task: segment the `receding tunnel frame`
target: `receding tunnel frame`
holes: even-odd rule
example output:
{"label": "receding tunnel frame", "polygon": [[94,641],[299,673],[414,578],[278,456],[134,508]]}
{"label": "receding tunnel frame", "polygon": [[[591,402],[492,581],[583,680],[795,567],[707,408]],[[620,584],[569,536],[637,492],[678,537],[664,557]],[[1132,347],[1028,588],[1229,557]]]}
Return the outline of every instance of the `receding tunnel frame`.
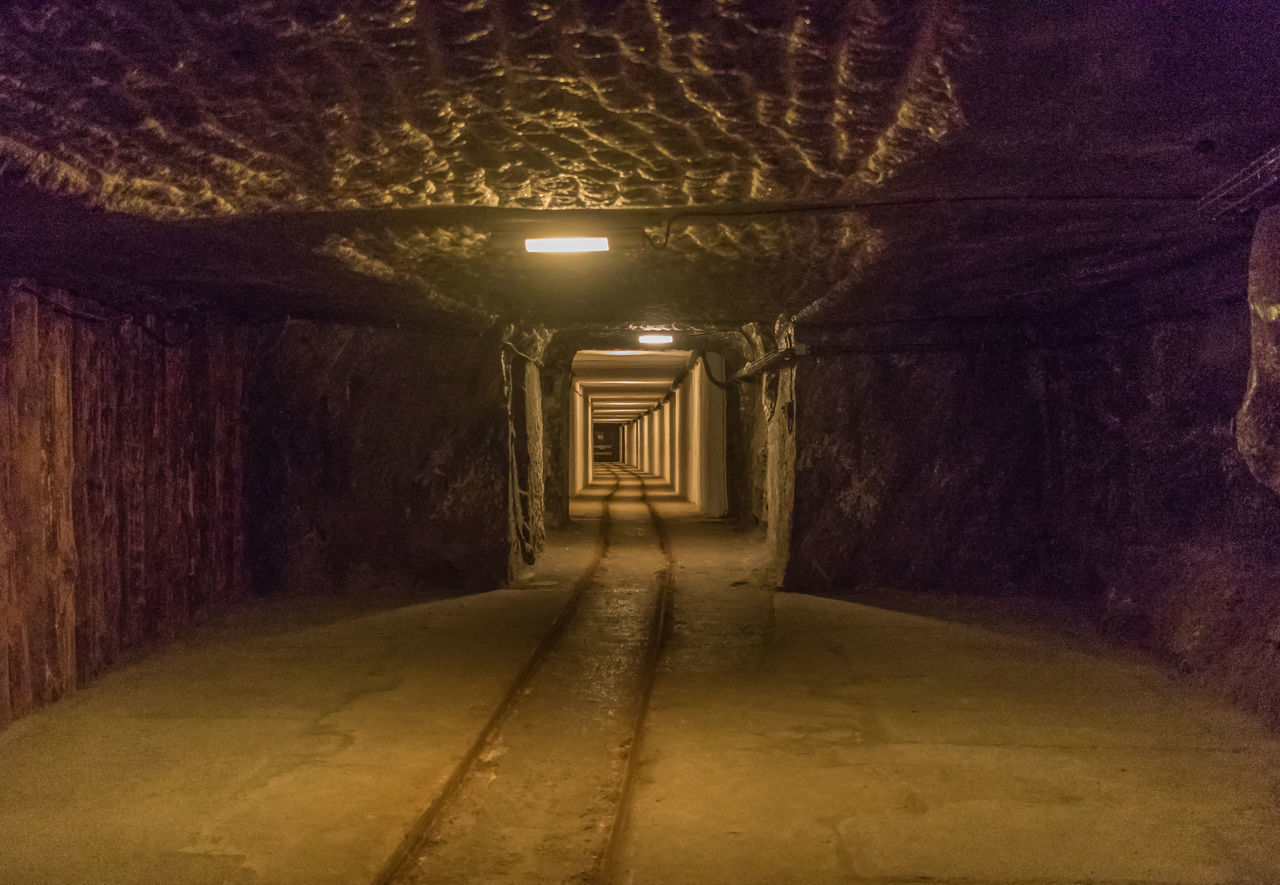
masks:
{"label": "receding tunnel frame", "polygon": [[679,496],[689,501],[703,516],[724,517],[728,510],[726,467],[726,399],[723,391],[709,380],[708,371],[717,376],[724,374],[724,360],[717,354],[672,349],[651,351],[581,350],[574,355],[570,439],[571,495],[577,495],[596,479],[595,425],[616,424],[619,428],[620,460],[665,480]]}

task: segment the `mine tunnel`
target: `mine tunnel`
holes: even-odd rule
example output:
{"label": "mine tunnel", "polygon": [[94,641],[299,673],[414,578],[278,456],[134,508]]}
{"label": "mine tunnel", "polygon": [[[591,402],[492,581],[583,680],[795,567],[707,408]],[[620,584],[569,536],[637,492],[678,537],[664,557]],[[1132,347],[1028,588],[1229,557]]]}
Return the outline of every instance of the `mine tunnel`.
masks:
{"label": "mine tunnel", "polygon": [[974,3],[954,0],[226,1],[12,0],[0,16],[0,883],[967,883],[1280,883],[1280,273],[1280,3],[1207,0]]}

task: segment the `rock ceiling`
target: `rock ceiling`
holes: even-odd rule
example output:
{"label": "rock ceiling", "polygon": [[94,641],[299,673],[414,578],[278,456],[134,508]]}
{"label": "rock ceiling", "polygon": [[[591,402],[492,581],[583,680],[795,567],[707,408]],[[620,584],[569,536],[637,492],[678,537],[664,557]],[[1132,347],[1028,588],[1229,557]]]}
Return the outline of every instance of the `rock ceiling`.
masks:
{"label": "rock ceiling", "polygon": [[[957,1],[688,0],[410,0],[221,2],[17,0],[0,13],[0,157],[3,161],[0,272],[46,278],[123,303],[225,309],[251,316],[298,315],[483,324],[506,318],[569,325],[676,321],[722,327],[806,311],[840,323],[926,311],[1061,307],[1057,292],[1110,284],[1240,243],[1240,230],[1194,217],[1193,199],[1277,140],[1275,9],[1262,3],[1228,16],[1207,1],[1138,9],[1117,1],[1001,9]],[[616,229],[623,247],[605,256],[534,260],[511,246],[543,217],[527,210],[586,210],[572,226]],[[849,212],[740,213],[815,202],[851,204]],[[725,214],[672,217],[688,207],[718,207]]]}

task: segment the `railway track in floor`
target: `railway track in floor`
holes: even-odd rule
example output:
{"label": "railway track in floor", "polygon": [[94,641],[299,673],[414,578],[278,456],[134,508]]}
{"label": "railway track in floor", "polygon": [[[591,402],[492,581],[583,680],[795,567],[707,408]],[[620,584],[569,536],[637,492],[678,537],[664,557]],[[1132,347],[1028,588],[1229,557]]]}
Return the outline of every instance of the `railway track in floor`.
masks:
{"label": "railway track in floor", "polygon": [[375,884],[559,881],[610,882],[627,815],[640,739],[668,619],[674,562],[665,526],[648,496],[646,479],[632,468],[605,465],[615,484],[603,501],[595,557],[576,582],[565,605],[443,787],[375,878]]}

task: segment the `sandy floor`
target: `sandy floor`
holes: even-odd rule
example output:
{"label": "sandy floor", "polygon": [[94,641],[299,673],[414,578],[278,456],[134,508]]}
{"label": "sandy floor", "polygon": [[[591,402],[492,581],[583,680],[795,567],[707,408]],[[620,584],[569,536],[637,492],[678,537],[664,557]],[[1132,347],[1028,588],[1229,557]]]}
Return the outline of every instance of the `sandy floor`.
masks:
{"label": "sandy floor", "polygon": [[[1060,883],[1280,883],[1280,746],[1253,719],[1201,697],[1159,667],[1080,640],[932,613],[920,602],[912,613],[770,591],[759,539],[721,524],[685,518],[670,521],[677,570],[673,629],[640,749],[642,762],[617,879],[637,883],[843,882]],[[0,733],[0,883],[368,883],[467,747],[591,557],[591,525],[557,537],[543,564],[517,587],[472,597],[415,603],[391,593],[375,604],[340,602],[258,606],[207,626],[183,643],[105,678],[73,698]]]}

